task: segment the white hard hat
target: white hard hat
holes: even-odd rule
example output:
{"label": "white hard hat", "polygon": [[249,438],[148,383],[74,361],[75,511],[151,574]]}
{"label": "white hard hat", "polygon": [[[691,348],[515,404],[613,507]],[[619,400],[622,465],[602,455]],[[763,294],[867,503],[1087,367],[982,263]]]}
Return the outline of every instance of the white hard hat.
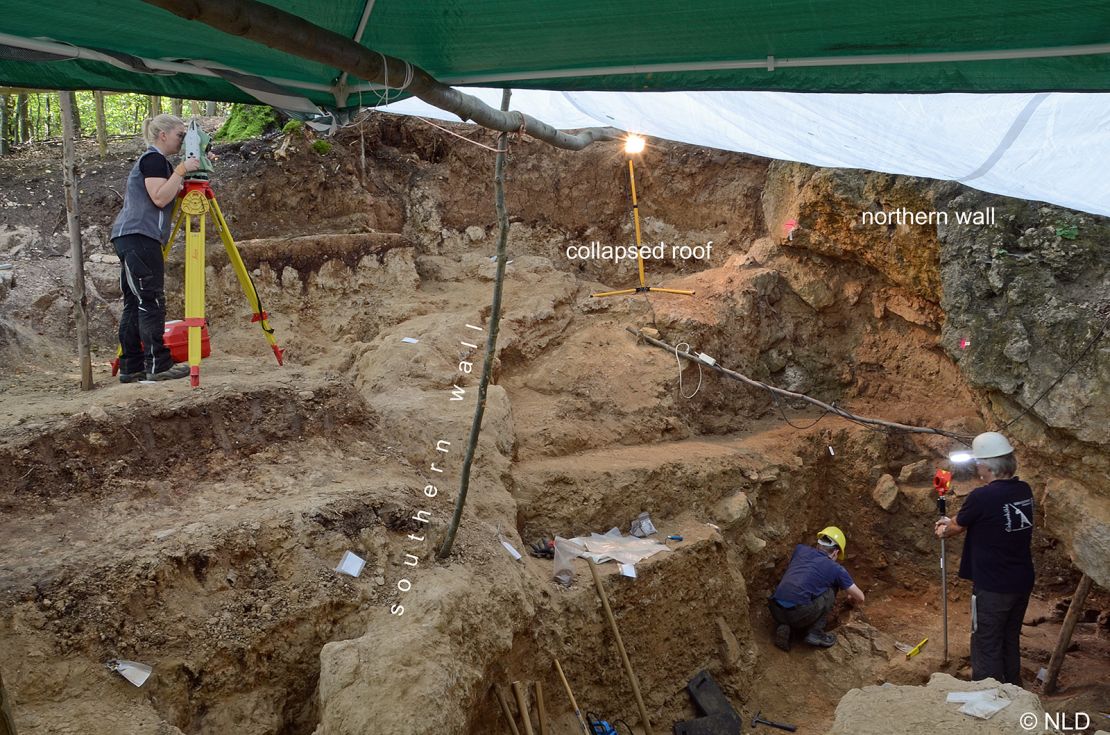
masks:
{"label": "white hard hat", "polygon": [[987,432],[977,435],[972,441],[972,453],[975,459],[985,459],[1003,456],[1014,452],[1013,448],[1005,436],[997,432]]}

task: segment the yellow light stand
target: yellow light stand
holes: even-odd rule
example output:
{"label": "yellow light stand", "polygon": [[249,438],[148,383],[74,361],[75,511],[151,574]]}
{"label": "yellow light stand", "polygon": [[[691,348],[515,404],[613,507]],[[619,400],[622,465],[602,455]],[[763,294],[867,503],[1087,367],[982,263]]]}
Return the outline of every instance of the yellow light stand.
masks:
{"label": "yellow light stand", "polygon": [[591,297],[597,298],[644,293],[665,293],[679,295],[693,296],[695,292],[691,290],[666,288],[662,287],[651,287],[646,284],[644,263],[641,252],[641,231],[634,171],[634,165],[631,156],[641,152],[644,148],[644,140],[639,136],[631,135],[626,139],[625,150],[629,155],[628,165],[631,189],[639,285],[638,287],[604,292],[592,293]]}

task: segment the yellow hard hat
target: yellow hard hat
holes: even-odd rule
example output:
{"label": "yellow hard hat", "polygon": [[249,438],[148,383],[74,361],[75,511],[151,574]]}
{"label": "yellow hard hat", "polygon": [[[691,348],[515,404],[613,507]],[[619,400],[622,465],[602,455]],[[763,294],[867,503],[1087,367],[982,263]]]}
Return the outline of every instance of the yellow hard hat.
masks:
{"label": "yellow hard hat", "polygon": [[838,559],[842,561],[845,557],[846,549],[846,538],[844,533],[837,527],[833,526],[828,526],[818,533],[818,541],[820,542],[824,539],[828,539],[835,543],[840,548]]}

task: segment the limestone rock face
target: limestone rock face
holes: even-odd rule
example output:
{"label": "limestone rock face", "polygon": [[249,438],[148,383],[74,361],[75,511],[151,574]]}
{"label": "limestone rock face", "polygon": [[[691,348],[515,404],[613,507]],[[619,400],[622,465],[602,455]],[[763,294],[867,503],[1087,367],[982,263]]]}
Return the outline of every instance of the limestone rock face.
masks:
{"label": "limestone rock face", "polygon": [[[1104,323],[1110,310],[1110,278],[1108,252],[1110,224],[1105,218],[967,191],[952,200],[949,208],[956,210],[995,206],[995,226],[951,225],[938,227],[943,295],[941,303],[946,315],[941,343],[973,384],[1002,393],[1021,410],[1030,407],[1075,360]],[[1110,340],[1102,339],[1031,412],[1049,426],[1066,431],[1083,441],[1110,446],[1110,404],[1105,387],[1110,384]]]}
{"label": "limestone rock face", "polygon": [[780,236],[784,222],[794,218],[799,226],[785,246],[804,249],[843,260],[856,261],[872,267],[913,295],[935,297],[940,291],[940,275],[936,266],[938,244],[935,232],[926,227],[905,225],[878,226],[862,223],[861,216],[864,211],[905,208],[914,212],[934,210],[938,187],[950,187],[913,178],[840,169],[819,169],[798,163],[776,162],[769,167],[763,203],[765,221],[772,237]]}
{"label": "limestone rock face", "polygon": [[[887,735],[893,731],[903,735],[931,735],[936,732],[951,735],[1010,735],[1017,732],[1031,733],[1035,735],[1051,735],[1052,730],[1044,728],[1044,709],[1036,695],[1012,684],[1002,684],[992,679],[973,682],[962,681],[943,673],[935,673],[926,686],[870,686],[850,690],[841,700],[836,710],[834,725],[828,735]],[[1011,699],[1011,703],[987,720],[959,713],[959,703],[947,703],[948,692],[966,692],[998,688],[1000,696]],[[1019,718],[1026,713],[1033,713],[1039,725],[1032,728],[1023,727]]]}
{"label": "limestone rock face", "polygon": [[[991,678],[978,682],[963,682],[947,674],[933,674],[926,686],[867,686],[849,691],[836,707],[836,720],[828,735],[884,735],[895,732],[905,735],[923,735],[937,733],[952,735],[1000,735],[1014,733],[1032,733],[1036,735],[1050,735],[1053,731],[1045,727],[1045,711],[1036,695],[1012,684],[1000,684]],[[946,702],[949,692],[971,692],[998,687],[1000,697],[1010,698],[1010,704],[987,720],[959,713],[960,704]],[[1021,726],[1020,716],[1031,712],[1040,725],[1030,728]]]}
{"label": "limestone rock face", "polygon": [[904,483],[912,483],[928,481],[932,474],[932,463],[927,458],[913,463],[903,466],[899,474],[898,481]]}
{"label": "limestone rock face", "polygon": [[876,503],[885,511],[892,511],[899,495],[899,489],[893,477],[888,474],[884,474],[879,480],[871,495]]}
{"label": "limestone rock face", "polygon": [[1065,540],[1071,550],[1077,566],[1088,574],[1096,584],[1104,588],[1110,588],[1110,499],[1096,494],[1082,484],[1070,479],[1063,478],[1048,481],[1041,510],[1051,533]]}

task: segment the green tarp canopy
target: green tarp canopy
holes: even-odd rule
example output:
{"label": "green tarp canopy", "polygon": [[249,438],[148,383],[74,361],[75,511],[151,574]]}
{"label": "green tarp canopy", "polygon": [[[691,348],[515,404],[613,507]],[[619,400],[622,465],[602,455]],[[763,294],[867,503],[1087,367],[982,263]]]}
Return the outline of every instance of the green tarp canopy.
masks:
{"label": "green tarp canopy", "polygon": [[[911,92],[1110,91],[1110,1],[963,0],[893,3],[883,0],[785,0],[757,2],[750,0],[561,0],[554,2],[483,0],[277,0],[269,4],[350,38],[358,38],[367,47],[415,64],[446,84],[562,90],[764,90],[846,92]],[[347,90],[335,87],[341,71],[225,33],[136,0],[0,0],[0,86],[133,91],[184,98],[250,102],[285,93],[332,109],[377,103],[377,96],[362,81],[349,78]]]}

